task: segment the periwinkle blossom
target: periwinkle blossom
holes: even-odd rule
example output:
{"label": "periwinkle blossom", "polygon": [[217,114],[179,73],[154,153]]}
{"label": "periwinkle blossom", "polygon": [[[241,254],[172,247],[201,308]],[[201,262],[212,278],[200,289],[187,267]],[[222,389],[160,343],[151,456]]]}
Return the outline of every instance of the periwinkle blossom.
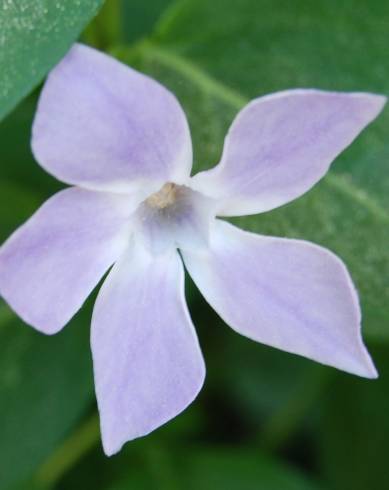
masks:
{"label": "periwinkle blossom", "polygon": [[305,193],[325,175],[333,159],[380,113],[386,98],[368,93],[339,93],[316,90],[290,90],[255,99],[240,111],[227,134],[220,164],[191,178],[192,146],[187,120],[176,98],[156,81],[91,48],[77,44],[49,75],[40,98],[32,133],[32,151],[43,169],[70,186],[49,199],[0,249],[0,293],[23,320],[45,334],[55,334],[72,318],[104,275],[112,267],[99,292],[93,312],[91,335],[95,382],[105,454],[112,455],[127,441],[147,434],[181,412],[194,400],[203,383],[206,368],[185,301],[183,264],[207,301],[227,324],[246,337],[364,377],[376,378],[376,371],[362,340],[358,296],[345,266],[333,253],[310,242],[258,235],[241,230],[220,218],[266,212],[289,202]]}

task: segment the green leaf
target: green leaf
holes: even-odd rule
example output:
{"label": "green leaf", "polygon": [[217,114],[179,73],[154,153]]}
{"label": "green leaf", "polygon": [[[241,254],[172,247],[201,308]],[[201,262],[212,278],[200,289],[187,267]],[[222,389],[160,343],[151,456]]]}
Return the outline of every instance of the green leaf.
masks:
{"label": "green leaf", "polygon": [[47,487],[42,486],[35,482],[33,481],[27,480],[16,484],[9,488],[9,490],[47,490]]}
{"label": "green leaf", "polygon": [[388,349],[382,346],[372,351],[378,370],[381,374],[379,379],[370,383],[365,380],[343,376],[338,378],[331,388],[331,392],[322,408],[321,425],[315,432],[320,451],[319,455],[320,471],[334,490],[381,490],[387,487],[388,478],[389,390],[389,362]]}
{"label": "green leaf", "polygon": [[149,33],[153,30],[156,21],[167,6],[171,3],[170,0],[155,0],[146,2],[143,0],[132,0],[129,2],[126,0],[120,0],[122,11],[122,18],[123,34],[125,42],[131,42]]}
{"label": "green leaf", "polygon": [[[0,180],[3,189],[14,184],[21,187],[26,195],[33,193],[43,201],[63,186],[63,184],[56,180],[37,164],[32,154],[30,142],[31,129],[37,101],[37,94],[34,94],[22,101],[19,105],[0,125],[0,136],[2,156],[2,163],[0,167]],[[1,215],[1,219],[14,213],[19,213],[18,206],[8,206]],[[16,189],[14,198],[12,198],[10,190],[8,193],[11,201],[16,203],[19,198],[24,199]],[[7,201],[0,193],[0,198],[5,205]]]}
{"label": "green leaf", "polygon": [[190,490],[252,490],[256,489],[277,490],[315,490],[319,488],[315,483],[304,477],[297,471],[290,467],[262,454],[258,450],[242,449],[220,446],[200,446],[178,452],[170,452],[169,456],[172,473],[175,477],[169,481],[161,477],[163,472],[166,474],[167,455],[166,450],[160,460],[154,458],[148,462],[155,466],[152,468],[145,466],[142,473],[135,469],[129,472],[128,477],[118,484],[112,486],[108,490],[124,490],[130,488],[137,488],[144,489],[159,488],[174,490],[184,488]]}
{"label": "green leaf", "polygon": [[204,447],[188,454],[183,462],[183,488],[208,490],[223,490],[227,488],[231,490],[250,490],[254,489],[279,490],[312,490],[318,488],[314,483],[304,478],[296,471],[270,457],[266,457],[256,450],[242,449],[238,450],[231,448],[214,448]]}
{"label": "green leaf", "polygon": [[38,206],[40,201],[37,195],[29,189],[25,189],[12,182],[2,181],[0,184],[0,209],[3,210],[0,214],[0,244],[14,231],[16,225],[20,224],[26,220]]}
{"label": "green leaf", "polygon": [[30,477],[33,472],[59,443],[78,420],[92,401],[92,388],[89,346],[89,312],[80,315],[61,333],[53,337],[46,337],[24,324],[13,316],[0,324],[0,411],[1,429],[0,448],[1,460],[1,488],[5,490],[11,486]]}
{"label": "green leaf", "polygon": [[16,2],[7,0],[2,3],[0,13],[0,119],[5,115],[35,86],[39,83],[52,66],[62,57],[77,38],[85,25],[96,13],[104,0],[68,0],[64,1],[40,0],[20,0]]}
{"label": "green leaf", "polygon": [[[389,6],[375,0],[376,10],[362,4],[357,10],[349,2],[340,7],[336,2],[299,0],[298,7],[286,9],[284,2],[242,0],[238,10],[232,0],[211,2],[190,0],[175,5],[162,19],[152,40],[140,43],[135,50],[115,50],[122,59],[135,64],[170,87],[182,102],[189,118],[194,140],[196,171],[212,166],[219,160],[226,131],[235,114],[251,97],[286,88],[304,86],[335,90],[366,90],[389,93],[389,80],[383,67],[389,68],[386,46],[386,31],[383,19],[389,19]],[[389,174],[386,169],[389,144],[387,133],[389,114],[388,109],[336,161],[327,178],[306,195],[293,203],[266,214],[233,220],[240,226],[259,233],[307,239],[332,249],[346,262],[361,294],[365,332],[369,338],[389,341],[389,329],[385,328],[385,320],[389,315]],[[361,47],[365,54],[369,52],[368,68],[361,63]]]}

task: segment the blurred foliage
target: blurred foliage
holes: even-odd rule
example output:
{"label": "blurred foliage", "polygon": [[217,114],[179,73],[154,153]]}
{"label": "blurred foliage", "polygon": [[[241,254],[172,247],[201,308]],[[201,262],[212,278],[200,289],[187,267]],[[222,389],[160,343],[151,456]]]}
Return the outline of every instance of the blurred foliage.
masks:
{"label": "blurred foliage", "polygon": [[[161,487],[159,478],[150,481],[150,488],[201,490],[224,490],[230,488],[235,488],[241,490],[251,490],[257,488],[266,488],[266,490],[318,490],[318,487],[302,478],[299,473],[275,462],[269,458],[249,450],[238,450],[230,448],[220,448],[216,446],[199,446],[174,455],[174,464],[171,468],[171,475],[164,480],[165,484]],[[131,472],[121,483],[113,485],[109,490],[126,490],[130,488],[139,488],[145,478],[135,472]],[[153,450],[153,458],[162,456],[164,462],[165,455],[157,452]]]}
{"label": "blurred foliage", "polygon": [[55,338],[45,337],[21,324],[14,319],[2,323],[0,330],[1,353],[0,362],[0,409],[1,429],[0,447],[1,461],[0,488],[7,488],[10,483],[29,476],[46,455],[58,445],[88,408],[92,393],[91,370],[90,356],[88,352],[88,316],[80,315],[66,330]]}
{"label": "blurred foliage", "polygon": [[[266,234],[305,238],[329,247],[345,259],[361,293],[365,332],[382,377],[377,381],[365,381],[255,343],[234,334],[205,303],[189,280],[187,287],[190,309],[200,337],[208,367],[207,383],[196,402],[183,414],[148,437],[129,443],[119,455],[109,459],[102,454],[96,417],[88,339],[92,300],[65,331],[55,337],[44,337],[26,327],[0,302],[0,490],[94,489],[111,490],[137,489],[316,490],[383,490],[388,486],[389,416],[389,184],[389,114],[388,110],[337,160],[327,178],[300,200],[265,215],[235,220],[243,227]],[[155,77],[174,91],[187,112],[193,134],[196,170],[214,165],[220,155],[225,132],[238,109],[250,98],[289,87],[312,87],[334,90],[373,91],[389,95],[389,4],[384,0],[239,0],[148,0],[107,0],[96,19],[85,30],[82,39]],[[66,50],[102,2],[82,0],[59,2],[5,0],[0,7],[0,114],[4,114],[36,84]],[[35,165],[29,146],[31,124],[39,91],[26,98],[0,126],[1,159],[0,176],[0,241],[4,239],[35,210],[41,202],[62,186]]]}
{"label": "blurred foliage", "polygon": [[372,353],[381,370],[381,379],[379,383],[368,384],[358,379],[349,384],[347,376],[339,376],[333,385],[326,404],[326,409],[319,429],[315,436],[317,438],[321,463],[332,482],[334,490],[342,490],[347,487],[356,490],[386,488],[389,477],[389,468],[387,462],[388,453],[389,415],[389,358],[387,349],[381,346],[373,349]]}

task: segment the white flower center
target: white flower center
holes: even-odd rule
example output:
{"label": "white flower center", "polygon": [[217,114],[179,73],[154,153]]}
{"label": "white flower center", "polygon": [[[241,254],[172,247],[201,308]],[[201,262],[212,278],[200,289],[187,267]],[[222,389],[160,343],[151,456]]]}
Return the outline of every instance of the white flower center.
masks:
{"label": "white flower center", "polygon": [[168,247],[189,248],[197,248],[207,246],[210,222],[214,215],[214,202],[205,196],[189,187],[168,182],[157,192],[149,196],[136,210],[137,236],[142,240],[144,245],[153,253],[163,253]]}

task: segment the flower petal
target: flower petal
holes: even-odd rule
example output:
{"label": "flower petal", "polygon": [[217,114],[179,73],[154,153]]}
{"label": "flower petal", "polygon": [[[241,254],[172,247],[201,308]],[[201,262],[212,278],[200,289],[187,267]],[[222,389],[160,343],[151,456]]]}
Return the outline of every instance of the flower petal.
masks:
{"label": "flower petal", "polygon": [[240,112],[233,123],[226,138],[221,162],[215,168],[197,175],[192,180],[194,189],[221,200],[219,215],[230,216],[253,214],[273,209],[294,199],[305,193],[325,175],[331,163],[379,113],[385,104],[386,98],[378,95],[359,93],[334,93],[315,90],[290,90],[255,99]]}
{"label": "flower petal", "polygon": [[107,190],[121,192],[133,191],[143,186],[144,182],[155,181],[157,188],[168,180],[180,183],[189,177],[192,161],[192,145],[186,117],[174,95],[157,82],[108,56],[84,45],[76,44],[50,74],[42,91],[33,127],[32,146],[36,159],[50,173],[64,182],[96,190]]}
{"label": "flower petal", "polygon": [[205,374],[205,367],[196,335],[187,308],[184,296],[184,273],[181,260],[176,250],[154,258],[142,246],[137,246],[115,265],[100,291],[93,314],[91,338],[97,399],[99,408],[104,449],[108,456],[119,451],[125,442],[147,434],[177,415],[191,403],[201,388]]}
{"label": "flower petal", "polygon": [[211,249],[206,253],[183,252],[184,262],[194,281],[208,302],[234,330],[252,339],[364,377],[376,377],[376,371],[361,338],[360,325],[360,312],[357,295],[345,266],[336,256],[327,250],[308,242],[261,236],[246,232],[222,221],[217,221],[213,230]]}
{"label": "flower petal", "polygon": [[127,236],[123,229],[133,204],[126,208],[127,198],[74,188],[70,188],[60,192],[47,201],[27,222],[16,231],[0,249],[0,294],[25,321],[46,334],[53,334],[60,330],[78,310],[106,271],[112,264],[123,250]]}

